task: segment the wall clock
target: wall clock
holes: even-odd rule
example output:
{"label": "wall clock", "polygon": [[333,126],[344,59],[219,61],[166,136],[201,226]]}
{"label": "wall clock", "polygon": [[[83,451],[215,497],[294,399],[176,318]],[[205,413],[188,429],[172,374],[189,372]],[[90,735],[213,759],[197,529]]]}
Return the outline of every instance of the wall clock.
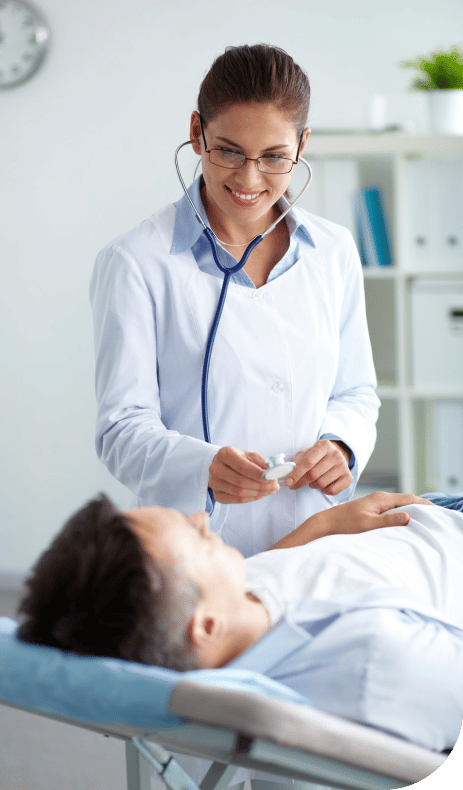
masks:
{"label": "wall clock", "polygon": [[0,0],[0,89],[12,88],[26,81],[36,72],[42,62],[48,47],[50,38],[49,29],[44,16],[38,8],[27,0]]}

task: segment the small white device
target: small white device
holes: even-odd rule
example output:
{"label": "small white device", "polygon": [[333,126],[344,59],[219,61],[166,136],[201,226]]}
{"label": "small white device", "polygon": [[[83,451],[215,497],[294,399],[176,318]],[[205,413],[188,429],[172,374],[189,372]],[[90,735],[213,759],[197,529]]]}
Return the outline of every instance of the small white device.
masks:
{"label": "small white device", "polygon": [[269,468],[263,472],[263,477],[267,480],[274,480],[283,481],[286,477],[296,466],[295,462],[285,461],[285,455],[282,453],[264,460],[269,465]]}

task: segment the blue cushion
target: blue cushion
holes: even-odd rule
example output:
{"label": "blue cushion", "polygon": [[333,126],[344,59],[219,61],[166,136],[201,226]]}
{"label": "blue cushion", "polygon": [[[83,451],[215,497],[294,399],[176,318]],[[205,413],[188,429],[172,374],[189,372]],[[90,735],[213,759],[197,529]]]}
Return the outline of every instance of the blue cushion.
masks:
{"label": "blue cushion", "polygon": [[294,702],[309,704],[307,699],[289,688],[256,672],[236,669],[221,669],[181,672],[110,658],[84,657],[52,648],[23,643],[15,637],[17,624],[9,618],[0,618],[0,701],[14,704],[27,709],[72,719],[90,724],[124,724],[150,728],[177,726],[183,721],[169,713],[169,702],[174,686],[180,680],[193,680],[213,686],[254,693]]}

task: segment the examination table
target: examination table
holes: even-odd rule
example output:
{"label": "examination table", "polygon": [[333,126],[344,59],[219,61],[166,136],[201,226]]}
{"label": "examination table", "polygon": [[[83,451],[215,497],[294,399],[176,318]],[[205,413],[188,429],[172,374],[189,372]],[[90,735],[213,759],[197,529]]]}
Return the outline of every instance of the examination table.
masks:
{"label": "examination table", "polygon": [[239,766],[298,780],[328,785],[332,788],[357,788],[365,790],[383,790],[408,786],[428,776],[444,762],[446,755],[433,752],[378,730],[328,714],[310,705],[310,701],[283,685],[255,672],[235,669],[221,669],[180,672],[113,659],[77,656],[57,649],[21,643],[15,636],[16,623],[8,618],[0,618],[0,703],[124,740],[126,744],[127,790],[149,790],[152,765],[170,790],[193,790],[197,787],[172,756],[171,752],[202,757],[213,763],[200,785],[201,790],[225,790]]}

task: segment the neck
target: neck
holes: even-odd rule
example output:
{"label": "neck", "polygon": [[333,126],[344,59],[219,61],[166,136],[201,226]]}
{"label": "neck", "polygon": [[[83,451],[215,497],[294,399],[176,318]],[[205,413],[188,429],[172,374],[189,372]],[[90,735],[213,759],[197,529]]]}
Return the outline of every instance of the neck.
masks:
{"label": "neck", "polygon": [[270,620],[267,610],[261,601],[248,592],[243,599],[243,605],[230,622],[226,633],[217,645],[211,646],[206,650],[198,651],[198,660],[201,668],[216,668],[225,666],[263,637],[270,627]]}

